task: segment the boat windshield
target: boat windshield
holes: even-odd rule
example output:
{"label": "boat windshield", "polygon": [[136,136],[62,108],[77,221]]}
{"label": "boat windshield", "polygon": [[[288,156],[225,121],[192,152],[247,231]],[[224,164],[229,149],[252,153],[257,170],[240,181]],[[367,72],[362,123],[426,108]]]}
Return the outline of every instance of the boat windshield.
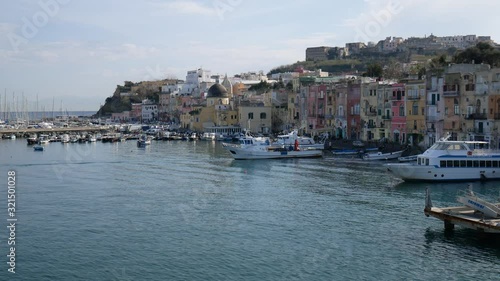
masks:
{"label": "boat windshield", "polygon": [[469,148],[463,143],[436,143],[429,149],[436,150],[468,150]]}

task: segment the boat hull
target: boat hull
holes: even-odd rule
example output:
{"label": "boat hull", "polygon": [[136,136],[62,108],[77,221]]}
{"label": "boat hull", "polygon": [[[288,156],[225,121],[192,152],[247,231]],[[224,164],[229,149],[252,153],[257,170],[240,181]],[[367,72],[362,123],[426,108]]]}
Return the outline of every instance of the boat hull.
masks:
{"label": "boat hull", "polygon": [[363,155],[362,158],[364,160],[391,160],[399,158],[402,155],[403,151],[396,151],[398,152],[384,153],[368,153]]}
{"label": "boat hull", "polygon": [[235,160],[242,160],[265,159],[273,159],[296,158],[307,158],[322,157],[322,150],[312,150],[314,149],[306,150],[300,150],[298,151],[281,149],[283,150],[269,150],[265,149],[259,150],[254,150],[244,149],[232,146],[224,146],[231,154]]}
{"label": "boat hull", "polygon": [[390,173],[406,181],[428,181],[432,182],[461,181],[492,180],[500,180],[500,168],[489,168],[485,167],[471,168],[444,168],[433,166],[425,166],[408,163],[392,163],[385,165]]}

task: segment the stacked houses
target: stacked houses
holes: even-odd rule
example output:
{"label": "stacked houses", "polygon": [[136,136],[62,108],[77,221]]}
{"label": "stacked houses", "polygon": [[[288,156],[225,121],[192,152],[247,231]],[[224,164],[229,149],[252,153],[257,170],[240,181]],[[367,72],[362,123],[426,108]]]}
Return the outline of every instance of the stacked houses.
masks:
{"label": "stacked houses", "polygon": [[[301,73],[283,75],[294,79],[287,83],[293,87],[269,89],[262,94],[249,89],[259,81],[245,81],[238,78],[225,77],[221,84],[216,80],[201,89],[199,94],[182,94],[170,91],[161,93],[159,107],[160,119],[168,117],[168,121],[178,122],[184,128],[199,131],[206,131],[233,128],[249,129],[256,133],[266,134],[298,128],[302,134],[318,135],[328,132],[333,138],[342,139],[372,141],[384,141],[428,147],[440,138],[449,135],[454,139],[463,140],[481,140],[488,141],[500,148],[500,68],[492,68],[488,65],[480,64],[451,64],[442,73],[425,77],[421,80],[409,79],[398,81],[387,81],[355,76],[322,77],[318,75]],[[271,85],[278,81],[268,80]]]}

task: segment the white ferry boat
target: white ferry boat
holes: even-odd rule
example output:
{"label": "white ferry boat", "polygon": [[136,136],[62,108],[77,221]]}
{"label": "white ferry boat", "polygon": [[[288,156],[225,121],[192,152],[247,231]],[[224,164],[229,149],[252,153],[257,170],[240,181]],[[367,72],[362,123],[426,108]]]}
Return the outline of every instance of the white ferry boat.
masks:
{"label": "white ferry boat", "polygon": [[440,140],[422,154],[418,155],[416,163],[393,163],[385,165],[389,172],[406,181],[464,181],[477,180],[500,179],[500,151],[488,150],[489,143],[482,141],[458,141]]}

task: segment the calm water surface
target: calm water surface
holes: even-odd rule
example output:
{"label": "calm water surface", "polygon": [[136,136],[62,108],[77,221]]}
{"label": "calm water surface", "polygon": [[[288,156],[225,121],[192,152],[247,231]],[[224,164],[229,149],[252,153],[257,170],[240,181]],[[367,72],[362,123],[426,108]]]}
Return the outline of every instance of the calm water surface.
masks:
{"label": "calm water surface", "polygon": [[[431,187],[434,206],[455,205],[456,191],[465,189],[468,184],[405,184],[389,175],[379,163],[366,163],[356,159],[334,158],[327,154],[321,159],[304,159],[236,161],[216,142],[155,142],[147,148],[137,148],[134,141],[119,143],[68,144],[50,143],[43,152],[34,152],[24,139],[0,141],[0,167],[3,186],[0,196],[0,224],[4,230],[0,232],[0,280],[475,280],[498,280],[500,275],[500,239],[460,228],[451,233],[445,233],[442,221],[423,215],[425,187]],[[16,274],[7,273],[7,170],[15,170],[17,174]],[[496,199],[500,190],[499,182],[474,183],[475,190]]]}

